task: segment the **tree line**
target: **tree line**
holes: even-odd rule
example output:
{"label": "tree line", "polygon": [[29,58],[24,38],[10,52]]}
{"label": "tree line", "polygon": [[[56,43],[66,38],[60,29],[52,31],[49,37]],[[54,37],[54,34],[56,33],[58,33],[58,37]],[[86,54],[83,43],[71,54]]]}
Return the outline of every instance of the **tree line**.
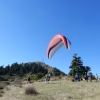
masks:
{"label": "tree line", "polygon": [[[19,64],[16,62],[10,65],[8,65],[4,67],[5,66],[0,66],[0,75],[8,75],[12,76],[16,75],[22,77],[27,74],[29,73],[32,74],[36,74],[41,73],[42,75],[43,76],[48,73],[48,67],[47,69],[48,65],[45,64],[43,68],[42,64],[36,63],[35,62],[29,63],[23,63]],[[59,76],[61,74],[65,75],[65,73],[64,73],[55,67],[51,69],[53,69],[53,70],[50,74],[54,75],[55,76]]]}
{"label": "tree line", "polygon": [[46,74],[48,71],[48,70],[40,65],[39,65],[35,63],[30,63],[32,64],[28,63],[25,63],[19,64],[16,62],[11,65],[12,66],[9,65],[5,67],[4,66],[0,66],[0,75],[10,75],[11,76],[17,74],[15,75],[22,76],[28,73],[35,74],[39,73],[40,71],[42,74]]}
{"label": "tree line", "polygon": [[[51,66],[44,64],[43,62],[44,66],[43,68],[42,64],[33,62],[31,63],[23,63],[19,64],[16,62],[10,65],[8,65],[4,67],[5,66],[0,66],[0,76],[4,75],[13,76],[18,75],[16,76],[25,77],[23,76],[29,73],[32,75],[33,74],[37,74],[42,77],[46,75],[45,74],[49,73],[48,72],[48,66],[50,67]],[[83,64],[83,60],[82,62],[81,57],[78,57],[76,53],[75,55],[74,53],[73,58],[71,62],[71,65],[69,67],[70,71],[69,71],[68,75],[73,76],[75,76],[76,72],[77,73],[82,77],[83,77],[85,72],[88,72],[89,74],[93,74],[90,72],[91,70],[90,66],[84,66]],[[68,74],[66,74],[55,67],[53,67],[55,68],[51,67],[53,69],[51,73],[50,74],[55,76],[66,75]]]}

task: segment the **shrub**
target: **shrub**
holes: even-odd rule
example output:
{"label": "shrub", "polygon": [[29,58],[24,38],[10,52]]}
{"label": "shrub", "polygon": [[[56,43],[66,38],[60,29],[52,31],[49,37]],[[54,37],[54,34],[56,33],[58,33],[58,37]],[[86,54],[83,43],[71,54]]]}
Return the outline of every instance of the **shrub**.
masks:
{"label": "shrub", "polygon": [[0,85],[0,89],[3,89],[5,87],[1,86]]}
{"label": "shrub", "polygon": [[0,97],[2,97],[2,94],[0,92]]}
{"label": "shrub", "polygon": [[5,92],[2,90],[0,90],[0,97],[4,96],[2,94]]}
{"label": "shrub", "polygon": [[0,94],[4,93],[4,91],[2,90],[0,90]]}
{"label": "shrub", "polygon": [[59,79],[61,79],[61,76],[59,76]]}
{"label": "shrub", "polygon": [[11,82],[7,81],[3,83],[6,85],[9,85],[10,83]]}
{"label": "shrub", "polygon": [[0,77],[0,81],[8,81],[8,79],[1,76]]}
{"label": "shrub", "polygon": [[25,89],[25,94],[28,95],[35,95],[39,94],[34,87],[30,86]]}
{"label": "shrub", "polygon": [[38,80],[39,79],[43,77],[42,73],[38,73],[37,76]]}
{"label": "shrub", "polygon": [[0,89],[4,89],[4,86],[2,85],[0,85]]}
{"label": "shrub", "polygon": [[42,73],[38,73],[34,76],[34,80],[36,80],[36,81],[42,78],[43,76],[43,74]]}

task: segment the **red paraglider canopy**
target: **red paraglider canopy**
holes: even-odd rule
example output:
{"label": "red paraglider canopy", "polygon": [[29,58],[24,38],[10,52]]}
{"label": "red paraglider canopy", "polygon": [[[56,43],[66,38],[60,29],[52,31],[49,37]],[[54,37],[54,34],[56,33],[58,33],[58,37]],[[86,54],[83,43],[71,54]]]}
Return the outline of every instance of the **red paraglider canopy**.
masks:
{"label": "red paraglider canopy", "polygon": [[54,36],[50,42],[47,49],[47,54],[48,58],[51,58],[54,54],[61,46],[66,45],[64,46],[68,49],[70,49],[71,42],[64,36],[60,34],[59,34],[55,36]]}

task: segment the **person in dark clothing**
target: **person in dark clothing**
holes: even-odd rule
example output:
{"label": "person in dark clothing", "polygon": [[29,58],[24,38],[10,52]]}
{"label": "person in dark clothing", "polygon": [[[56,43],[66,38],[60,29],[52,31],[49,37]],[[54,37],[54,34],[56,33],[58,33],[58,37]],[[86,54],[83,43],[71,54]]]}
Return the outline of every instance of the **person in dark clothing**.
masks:
{"label": "person in dark clothing", "polygon": [[84,78],[88,83],[88,77],[87,72],[85,72]]}
{"label": "person in dark clothing", "polygon": [[45,77],[45,83],[48,83],[48,74],[46,74]]}
{"label": "person in dark clothing", "polygon": [[78,80],[79,77],[77,73],[75,75],[75,81],[79,81]]}
{"label": "person in dark clothing", "polygon": [[90,76],[90,82],[92,82],[92,73]]}
{"label": "person in dark clothing", "polygon": [[30,76],[28,76],[27,80],[27,84],[30,83],[31,83],[30,80]]}

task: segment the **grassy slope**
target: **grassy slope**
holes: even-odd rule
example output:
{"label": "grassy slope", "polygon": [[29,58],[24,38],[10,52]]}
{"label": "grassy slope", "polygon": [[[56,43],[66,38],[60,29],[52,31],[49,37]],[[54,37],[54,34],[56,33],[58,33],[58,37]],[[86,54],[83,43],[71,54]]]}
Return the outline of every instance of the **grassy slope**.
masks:
{"label": "grassy slope", "polygon": [[[13,86],[9,86],[9,89],[11,90],[4,90],[5,92],[3,95],[3,97],[0,97],[0,100],[100,100],[100,91],[99,86],[100,88],[100,83],[98,82],[99,83],[93,82],[73,82],[65,80],[62,80],[61,84],[60,85],[60,81],[52,81],[48,84],[46,84],[43,82],[37,82],[30,84],[24,84],[22,87],[22,88],[17,87],[12,85]],[[33,96],[25,95],[25,88],[29,86],[32,86],[36,88],[36,89],[40,94],[36,96]]]}

